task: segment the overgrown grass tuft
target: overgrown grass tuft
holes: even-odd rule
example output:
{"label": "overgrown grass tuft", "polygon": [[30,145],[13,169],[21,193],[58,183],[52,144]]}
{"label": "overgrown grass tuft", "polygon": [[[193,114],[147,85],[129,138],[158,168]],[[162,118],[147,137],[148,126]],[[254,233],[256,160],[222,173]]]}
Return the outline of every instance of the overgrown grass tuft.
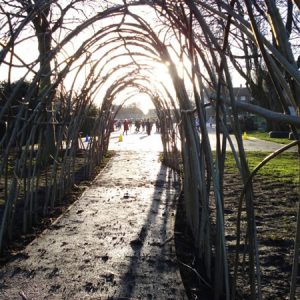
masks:
{"label": "overgrown grass tuft", "polygon": [[113,150],[108,150],[106,154],[103,157],[101,161],[99,166],[97,167],[96,168],[96,173],[98,172],[107,165],[107,164],[112,157],[115,156],[116,152]]}

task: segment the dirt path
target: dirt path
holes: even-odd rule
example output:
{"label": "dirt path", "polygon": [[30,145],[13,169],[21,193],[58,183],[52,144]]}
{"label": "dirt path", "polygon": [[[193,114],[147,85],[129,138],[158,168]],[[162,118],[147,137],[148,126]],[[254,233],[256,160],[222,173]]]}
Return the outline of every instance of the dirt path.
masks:
{"label": "dirt path", "polygon": [[173,235],[175,202],[174,201],[178,186],[175,173],[160,164],[157,152],[119,151],[92,184],[67,212],[39,237],[31,243],[17,259],[0,269],[0,299],[22,299],[20,292],[29,299],[186,299],[176,261]]}

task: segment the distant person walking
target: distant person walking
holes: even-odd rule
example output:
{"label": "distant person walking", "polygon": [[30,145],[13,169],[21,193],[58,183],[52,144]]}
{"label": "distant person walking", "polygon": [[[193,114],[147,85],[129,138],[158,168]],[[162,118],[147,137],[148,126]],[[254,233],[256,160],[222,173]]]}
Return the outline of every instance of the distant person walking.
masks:
{"label": "distant person walking", "polygon": [[159,133],[160,131],[160,122],[157,118],[155,125],[156,123],[156,132]]}
{"label": "distant person walking", "polygon": [[140,128],[141,125],[139,120],[136,120],[135,123],[136,132],[139,132]]}
{"label": "distant person walking", "polygon": [[124,129],[123,134],[123,136],[126,132],[126,136],[127,135],[129,128],[129,124],[127,120],[128,119],[125,119],[123,125]]}
{"label": "distant person walking", "polygon": [[146,131],[149,136],[151,134],[152,124],[148,118],[146,122],[145,121]]}
{"label": "distant person walking", "polygon": [[142,133],[145,129],[145,127],[146,123],[145,120],[143,120],[141,121]]}
{"label": "distant person walking", "polygon": [[213,121],[214,121],[212,116],[209,117],[209,123],[211,129],[212,127]]}

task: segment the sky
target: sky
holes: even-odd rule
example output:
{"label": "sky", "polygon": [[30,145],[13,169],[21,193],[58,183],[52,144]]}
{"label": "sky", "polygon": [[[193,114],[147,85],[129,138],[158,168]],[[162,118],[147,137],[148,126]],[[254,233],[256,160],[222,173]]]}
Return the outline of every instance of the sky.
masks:
{"label": "sky", "polygon": [[[84,40],[99,28],[104,27],[121,19],[114,17],[98,23],[77,35],[71,42],[66,45],[61,53],[57,57],[57,61],[62,61],[67,57],[73,55]],[[27,63],[33,63],[38,57],[38,52],[36,38],[26,39],[25,38],[34,34],[33,30],[29,28],[22,36],[22,41],[14,48],[15,52],[21,59]],[[125,64],[132,61],[131,59],[124,57],[112,60],[111,57],[119,52],[112,48],[103,62],[98,68],[104,66],[106,73],[102,71],[102,76],[104,76],[111,71],[112,68],[119,64]],[[133,97],[130,102],[136,101],[137,105],[145,112],[154,107],[151,101],[149,101],[149,96],[143,93],[142,93]],[[78,67],[83,63],[84,55],[82,58],[75,62],[72,73],[70,71],[64,82],[66,89],[70,89],[73,83]],[[153,71],[155,77],[161,76],[163,81],[167,82],[169,86],[171,81],[172,80],[165,78],[169,76],[165,67],[160,67],[157,63],[155,65],[148,61],[147,64],[154,68]],[[85,79],[88,74],[90,69],[90,65],[86,64],[76,79],[75,89],[79,89],[83,87],[85,83]],[[28,69],[19,67],[17,68],[12,68],[11,77],[12,82],[17,80],[23,76]],[[95,103],[101,105],[101,99],[112,81],[110,79],[104,86],[104,88],[100,89],[95,98]],[[90,62],[99,60],[101,56],[101,52],[106,51],[106,47],[104,47],[100,50],[95,50],[95,46],[90,49],[93,53]],[[8,69],[7,65],[1,65],[0,80],[7,80]],[[116,104],[117,104],[123,101],[124,96],[116,99]],[[29,74],[26,78],[29,82],[32,78],[33,74]],[[14,59],[13,64],[20,64],[19,59]],[[124,68],[115,74],[124,73]],[[54,39],[58,39],[58,37],[54,35]],[[126,51],[123,47],[122,52]],[[35,69],[38,70],[38,64]],[[130,48],[135,51],[134,47]],[[144,62],[141,58],[139,61]],[[111,78],[117,78],[117,76]],[[130,88],[128,92],[131,92]]]}
{"label": "sky", "polygon": [[[111,72],[111,70],[119,64],[125,64],[133,60],[127,57],[115,58],[112,57],[122,51],[125,52],[129,49],[132,51],[139,51],[143,52],[141,49],[134,46],[128,46],[125,50],[123,46],[121,51],[117,50],[113,45],[103,47],[99,50],[92,46],[89,50],[92,54],[88,62],[93,63],[100,61],[102,53],[108,51],[105,58],[95,70],[103,69],[99,77],[100,79]],[[152,90],[156,89],[161,90],[160,83],[161,81],[171,92],[175,96],[171,78],[168,72],[168,67],[164,64],[154,63],[148,60],[147,63],[152,69],[151,73],[140,70],[140,75],[147,77]],[[98,29],[109,25],[113,22],[119,22],[120,18],[115,17],[97,23],[93,26],[77,35],[71,42],[66,45],[61,53],[57,57],[57,62],[62,61],[69,56],[73,55],[78,48],[87,37]],[[74,78],[76,78],[75,89],[81,89],[85,84],[85,77],[89,74],[90,66],[87,62],[77,77],[75,75],[80,65],[83,64],[83,60],[87,57],[88,53],[85,54],[74,65],[73,71],[69,73],[64,82],[67,90],[71,88]],[[15,51],[20,58],[27,63],[35,61],[38,57],[38,52],[36,38],[23,41],[15,47]],[[144,93],[140,93],[135,95],[129,100],[128,104],[135,102],[146,114],[149,109],[154,108],[149,96]],[[103,97],[106,91],[114,80],[123,75],[126,67],[118,71],[98,89],[95,98],[95,103],[100,105]],[[156,26],[154,13],[148,9],[140,7],[134,11],[140,13],[149,23],[153,22],[153,28]],[[12,68],[12,81],[19,79],[24,73],[24,68]],[[1,65],[0,80],[7,80],[8,69],[6,65]],[[240,77],[234,74],[233,79],[234,86],[238,86],[243,83]],[[126,97],[124,91],[116,99],[115,104],[121,103]],[[22,39],[26,37],[34,34],[33,30],[29,29],[22,35]],[[67,32],[60,32],[60,37],[55,34],[54,39],[58,39],[64,36]],[[135,60],[140,63],[146,63],[145,59],[135,57]],[[133,89],[127,89],[127,93],[132,93]],[[28,75],[27,80],[31,80],[32,75]],[[13,60],[14,63],[19,64],[19,61]],[[176,55],[171,57],[176,60]],[[178,68],[180,68],[180,64],[177,62]],[[60,65],[62,69],[64,64]],[[100,41],[105,41],[105,38]]]}

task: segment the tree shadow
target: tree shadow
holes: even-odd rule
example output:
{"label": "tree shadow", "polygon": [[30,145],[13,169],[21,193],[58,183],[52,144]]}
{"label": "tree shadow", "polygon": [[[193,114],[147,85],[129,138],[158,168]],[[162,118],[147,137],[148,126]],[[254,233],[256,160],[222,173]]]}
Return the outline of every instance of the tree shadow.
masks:
{"label": "tree shadow", "polygon": [[[138,291],[143,285],[152,284],[150,276],[158,277],[159,273],[163,273],[167,267],[174,267],[174,263],[169,257],[165,257],[166,245],[172,236],[168,236],[167,229],[170,214],[174,214],[170,207],[175,207],[175,195],[173,185],[178,183],[175,172],[169,168],[162,165],[156,179],[151,206],[149,208],[145,221],[141,227],[136,239],[133,240],[129,243],[133,251],[130,261],[126,271],[120,281],[119,297],[125,297],[129,298],[138,294],[146,292],[144,291]],[[150,288],[147,293],[141,296],[152,299],[151,290]],[[143,246],[148,247],[147,252],[151,255],[143,255]],[[159,217],[159,227],[155,226],[156,221]],[[144,244],[147,238],[147,245]],[[163,213],[159,215],[162,211]]]}

